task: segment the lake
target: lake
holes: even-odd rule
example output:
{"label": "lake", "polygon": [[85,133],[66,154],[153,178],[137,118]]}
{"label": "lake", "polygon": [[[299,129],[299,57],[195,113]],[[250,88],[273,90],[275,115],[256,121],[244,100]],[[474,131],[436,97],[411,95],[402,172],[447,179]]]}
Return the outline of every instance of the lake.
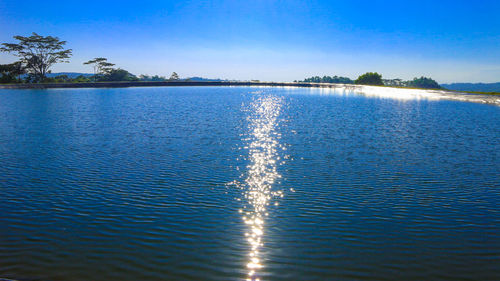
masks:
{"label": "lake", "polygon": [[269,88],[261,87],[159,87],[155,88],[21,90],[0,90],[0,277],[21,280],[368,280],[500,280],[500,106],[438,98],[432,94],[420,95],[381,88],[376,92],[356,93],[348,89]]}

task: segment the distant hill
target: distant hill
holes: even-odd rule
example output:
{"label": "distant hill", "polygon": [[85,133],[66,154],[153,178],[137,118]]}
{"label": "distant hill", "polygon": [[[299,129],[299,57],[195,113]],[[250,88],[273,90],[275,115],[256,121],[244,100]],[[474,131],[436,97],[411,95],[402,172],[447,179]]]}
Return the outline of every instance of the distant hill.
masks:
{"label": "distant hill", "polygon": [[188,77],[190,78],[185,78],[185,80],[187,80],[197,82],[205,82],[203,81],[212,82],[217,82],[226,81],[228,80],[217,79],[213,79],[198,77]]}
{"label": "distant hill", "polygon": [[85,77],[89,77],[93,75],[93,74],[86,73],[68,72],[60,72],[58,73],[49,73],[45,76],[50,77],[55,77],[61,75],[66,75],[70,78],[75,78],[81,75],[83,75]]}
{"label": "distant hill", "polygon": [[500,92],[500,82],[496,82],[498,83],[457,83],[445,84],[441,84],[442,87],[446,89],[460,91],[468,91],[489,92]]}
{"label": "distant hill", "polygon": [[[49,77],[53,77],[61,75],[66,75],[70,78],[75,78],[81,75],[85,76],[83,77],[88,77],[93,76],[93,74],[87,73],[67,72],[60,72],[58,73],[49,73],[45,76]],[[184,79],[188,79],[192,81],[228,81],[226,80],[218,79],[214,79],[199,77],[190,77]]]}
{"label": "distant hill", "polygon": [[[68,72],[60,72],[58,73],[48,73],[47,72],[46,77],[50,78],[62,75],[66,75],[70,78],[73,79],[81,75],[85,76],[83,77],[89,77],[94,75],[92,74],[86,73]],[[29,74],[24,74],[20,76],[22,78],[26,78],[28,75]]]}

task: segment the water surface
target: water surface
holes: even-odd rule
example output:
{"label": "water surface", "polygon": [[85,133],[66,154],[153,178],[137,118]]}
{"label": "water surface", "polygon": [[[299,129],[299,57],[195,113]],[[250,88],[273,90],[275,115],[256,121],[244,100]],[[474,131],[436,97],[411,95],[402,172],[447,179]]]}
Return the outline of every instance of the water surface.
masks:
{"label": "water surface", "polygon": [[352,93],[348,90],[240,87],[167,87],[163,88],[20,90],[0,90],[0,277],[34,280],[406,280],[500,280],[500,107],[486,104],[452,101],[427,94],[398,96],[391,92]]}

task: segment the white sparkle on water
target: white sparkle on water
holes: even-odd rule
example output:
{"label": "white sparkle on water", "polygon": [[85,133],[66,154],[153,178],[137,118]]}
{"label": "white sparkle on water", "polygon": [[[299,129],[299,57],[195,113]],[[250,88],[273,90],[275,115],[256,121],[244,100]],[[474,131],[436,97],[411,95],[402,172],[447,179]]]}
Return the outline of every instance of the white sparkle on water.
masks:
{"label": "white sparkle on water", "polygon": [[281,159],[278,152],[282,147],[279,143],[280,135],[277,129],[279,122],[278,118],[281,112],[283,103],[282,98],[274,96],[261,96],[255,98],[249,109],[250,114],[248,118],[249,126],[248,145],[245,147],[248,151],[248,159],[250,163],[247,167],[244,182],[242,186],[243,190],[243,196],[246,206],[244,207],[245,211],[241,210],[239,212],[243,214],[243,221],[247,226],[247,230],[245,234],[249,247],[248,260],[247,266],[248,272],[248,280],[259,280],[258,276],[258,270],[264,267],[259,251],[264,244],[263,237],[265,233],[265,219],[268,214],[267,208],[271,204],[271,200],[276,197],[283,197],[283,191],[276,191],[272,189],[274,183],[280,176],[277,170],[277,166]]}

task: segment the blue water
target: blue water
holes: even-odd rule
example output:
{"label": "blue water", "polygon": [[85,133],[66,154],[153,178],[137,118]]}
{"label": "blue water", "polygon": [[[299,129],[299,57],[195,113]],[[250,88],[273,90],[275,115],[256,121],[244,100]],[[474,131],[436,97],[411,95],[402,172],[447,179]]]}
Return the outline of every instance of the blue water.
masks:
{"label": "blue water", "polygon": [[0,277],[22,280],[371,280],[500,280],[500,106],[465,102],[359,95],[345,90],[239,87],[167,87],[161,88],[24,90],[0,90]]}

